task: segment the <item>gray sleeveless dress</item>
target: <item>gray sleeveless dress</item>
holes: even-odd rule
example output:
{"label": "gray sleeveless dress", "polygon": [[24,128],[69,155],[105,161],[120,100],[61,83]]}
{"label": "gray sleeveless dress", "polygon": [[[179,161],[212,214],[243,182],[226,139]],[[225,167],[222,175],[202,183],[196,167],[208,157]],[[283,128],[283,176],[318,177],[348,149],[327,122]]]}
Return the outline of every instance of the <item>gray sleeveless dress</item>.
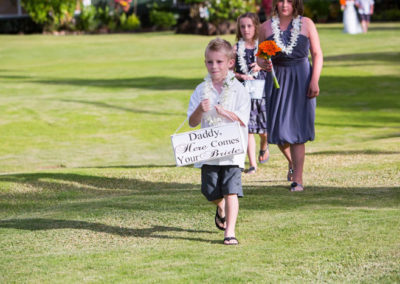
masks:
{"label": "gray sleeveless dress", "polygon": [[[275,56],[272,57],[272,63],[280,86],[280,90],[274,87],[271,73],[269,71],[266,80],[267,122],[268,142],[272,144],[277,144],[281,145],[286,143],[293,144],[303,143],[314,140],[315,136],[314,126],[316,102],[316,98],[310,99],[307,97],[307,93],[311,77],[312,70],[308,57],[310,44],[309,39],[305,36],[300,34],[297,41],[297,44],[290,55],[280,52]],[[291,22],[286,31],[281,32],[282,42],[289,46],[292,26]],[[267,40],[274,40],[272,34]]]}

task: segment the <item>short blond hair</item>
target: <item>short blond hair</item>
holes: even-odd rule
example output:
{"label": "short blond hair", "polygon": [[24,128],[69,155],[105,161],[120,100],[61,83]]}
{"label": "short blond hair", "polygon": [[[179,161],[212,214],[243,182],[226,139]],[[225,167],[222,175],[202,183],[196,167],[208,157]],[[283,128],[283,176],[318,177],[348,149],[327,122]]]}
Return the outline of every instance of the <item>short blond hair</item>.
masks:
{"label": "short blond hair", "polygon": [[211,40],[208,44],[205,50],[205,56],[207,56],[207,53],[210,51],[215,51],[224,53],[227,57],[229,59],[234,59],[234,53],[232,45],[227,41],[223,39],[219,38],[218,38]]}

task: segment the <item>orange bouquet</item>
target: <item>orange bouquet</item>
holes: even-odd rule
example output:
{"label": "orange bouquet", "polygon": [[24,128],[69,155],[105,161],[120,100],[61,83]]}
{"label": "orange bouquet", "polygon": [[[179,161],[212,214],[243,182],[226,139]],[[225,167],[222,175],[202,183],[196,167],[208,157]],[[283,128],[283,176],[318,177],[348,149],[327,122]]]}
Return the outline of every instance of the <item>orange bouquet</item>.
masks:
{"label": "orange bouquet", "polygon": [[[270,61],[272,56],[276,55],[276,53],[281,51],[281,50],[273,40],[268,40],[270,41],[264,41],[259,44],[258,51],[256,55],[256,56]],[[274,85],[276,89],[280,88],[279,84],[276,77],[273,67],[272,67],[271,71],[274,82]]]}

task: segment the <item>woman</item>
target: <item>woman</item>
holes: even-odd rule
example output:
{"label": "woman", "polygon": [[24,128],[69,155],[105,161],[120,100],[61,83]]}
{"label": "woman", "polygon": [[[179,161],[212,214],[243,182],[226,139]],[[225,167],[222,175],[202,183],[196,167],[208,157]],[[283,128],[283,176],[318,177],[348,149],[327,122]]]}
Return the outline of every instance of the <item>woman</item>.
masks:
{"label": "woman", "polygon": [[[267,113],[267,121],[268,143],[277,144],[288,159],[290,168],[290,155],[293,163],[293,175],[288,174],[293,182],[290,187],[290,191],[303,191],[303,169],[305,157],[305,142],[314,140],[315,136],[314,129],[316,98],[319,94],[319,80],[323,62],[323,58],[317,29],[311,19],[301,16],[303,12],[303,5],[302,0],[273,0],[273,17],[261,25],[259,41],[274,40],[283,51],[272,57],[272,63],[280,86],[278,90],[274,86],[270,72],[266,79]],[[270,71],[270,63],[260,58],[257,63],[262,67]],[[307,56],[311,51],[312,67]]]}
{"label": "woman", "polygon": [[352,0],[346,0],[344,5],[341,6],[344,11],[343,14],[343,22],[344,28],[343,32],[346,33],[353,34],[357,34],[362,32],[362,29],[358,19],[357,13],[355,7],[355,2]]}

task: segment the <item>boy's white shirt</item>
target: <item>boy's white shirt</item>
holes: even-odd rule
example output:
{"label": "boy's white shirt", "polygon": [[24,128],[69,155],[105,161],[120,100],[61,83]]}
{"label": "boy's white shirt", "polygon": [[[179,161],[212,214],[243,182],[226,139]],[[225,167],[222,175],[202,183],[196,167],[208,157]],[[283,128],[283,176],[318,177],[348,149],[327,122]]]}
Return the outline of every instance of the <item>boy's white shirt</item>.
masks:
{"label": "boy's white shirt", "polygon": [[358,9],[358,10],[360,14],[364,14],[368,15],[372,13],[371,12],[370,6],[373,5],[374,5],[374,0],[357,0],[356,2],[360,5]]}
{"label": "boy's white shirt", "polygon": [[[250,105],[251,103],[249,94],[243,85],[235,78],[230,89],[229,98],[229,106],[225,109],[232,112],[246,125],[240,127],[244,143],[245,151],[243,154],[225,157],[218,159],[197,163],[193,166],[200,168],[203,164],[212,165],[236,165],[244,169],[248,139],[248,125],[250,113]],[[187,113],[188,120],[199,105],[203,97],[205,85],[207,83],[203,82],[198,85],[191,96]],[[216,105],[220,94],[217,91],[213,85],[212,90],[209,98],[211,107],[212,114],[215,114],[216,111],[214,106]],[[201,128],[209,127],[210,126],[205,119],[203,114],[201,121]],[[230,123],[233,121],[223,117],[223,124]]]}

